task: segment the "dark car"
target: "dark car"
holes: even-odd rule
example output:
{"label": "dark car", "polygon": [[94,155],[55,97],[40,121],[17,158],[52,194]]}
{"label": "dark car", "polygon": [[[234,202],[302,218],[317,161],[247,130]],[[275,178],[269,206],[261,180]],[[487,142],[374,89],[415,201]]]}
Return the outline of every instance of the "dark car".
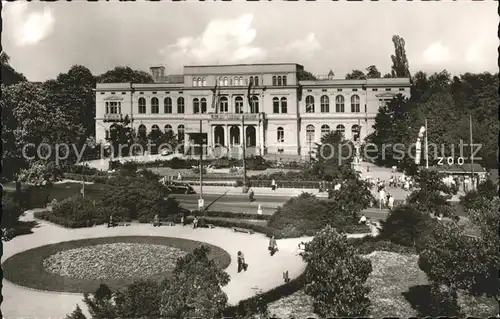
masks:
{"label": "dark car", "polygon": [[170,181],[172,182],[169,182],[165,185],[168,189],[169,192],[173,194],[196,194],[196,191],[188,183],[175,181]]}

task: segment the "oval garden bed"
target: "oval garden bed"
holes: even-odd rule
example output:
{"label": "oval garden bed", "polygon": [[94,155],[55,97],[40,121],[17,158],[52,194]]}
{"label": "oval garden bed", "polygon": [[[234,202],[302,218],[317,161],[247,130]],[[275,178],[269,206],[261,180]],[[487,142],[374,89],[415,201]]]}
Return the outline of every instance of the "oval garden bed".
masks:
{"label": "oval garden bed", "polygon": [[2,265],[5,279],[22,286],[43,290],[74,293],[95,292],[99,285],[104,283],[114,290],[123,288],[139,279],[145,279],[160,280],[171,275],[178,258],[184,256],[202,244],[211,247],[210,258],[215,259],[222,269],[228,268],[231,260],[229,254],[221,248],[201,242],[178,238],[164,237],[131,236],[129,237],[104,237],[70,241],[38,247],[17,254],[7,259]]}

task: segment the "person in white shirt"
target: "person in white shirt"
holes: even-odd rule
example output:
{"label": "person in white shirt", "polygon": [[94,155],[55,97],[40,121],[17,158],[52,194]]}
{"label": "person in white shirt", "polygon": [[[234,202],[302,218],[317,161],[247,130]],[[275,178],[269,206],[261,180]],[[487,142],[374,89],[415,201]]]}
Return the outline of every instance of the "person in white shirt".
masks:
{"label": "person in white shirt", "polygon": [[363,213],[358,223],[360,224],[365,223],[366,225],[367,219]]}
{"label": "person in white shirt", "polygon": [[394,198],[393,196],[389,194],[388,203],[388,208],[392,210],[394,206]]}
{"label": "person in white shirt", "polygon": [[386,204],[386,194],[384,190],[385,189],[381,189],[379,192],[379,208],[382,209]]}

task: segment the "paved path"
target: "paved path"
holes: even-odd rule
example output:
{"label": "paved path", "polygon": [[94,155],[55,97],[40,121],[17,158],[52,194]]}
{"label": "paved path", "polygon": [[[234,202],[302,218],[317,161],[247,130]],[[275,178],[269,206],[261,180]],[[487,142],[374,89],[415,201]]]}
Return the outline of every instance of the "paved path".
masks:
{"label": "paved path", "polygon": [[[19,236],[8,242],[4,243],[2,261],[17,253],[39,246],[66,241],[88,238],[116,236],[165,236],[182,238],[206,242],[225,249],[230,255],[232,259],[231,263],[226,270],[231,277],[231,281],[224,289],[228,296],[229,304],[235,304],[240,301],[254,295],[256,290],[266,291],[282,284],[282,272],[288,270],[291,278],[295,278],[305,269],[305,264],[297,253],[298,242],[311,240],[312,237],[278,240],[279,251],[274,257],[270,257],[267,250],[268,240],[264,235],[258,234],[251,235],[231,232],[231,230],[222,228],[208,229],[195,229],[179,226],[154,228],[149,225],[141,224],[124,227],[109,229],[104,226],[78,229],[66,229],[44,221],[39,221],[39,226],[33,229],[34,233],[29,235]],[[3,279],[3,296],[2,311],[5,318],[63,318],[67,314],[74,310],[76,304],[86,311],[82,301],[82,294],[74,294],[40,291],[24,288]],[[238,250],[242,250],[249,265],[248,272],[237,274],[236,269],[236,254]],[[25,220],[33,220],[33,211],[29,211],[21,218]]]}

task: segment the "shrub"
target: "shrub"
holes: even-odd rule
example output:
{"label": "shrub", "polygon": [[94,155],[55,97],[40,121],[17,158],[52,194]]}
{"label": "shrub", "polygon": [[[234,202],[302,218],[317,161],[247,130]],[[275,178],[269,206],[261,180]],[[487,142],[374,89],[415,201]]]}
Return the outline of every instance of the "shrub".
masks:
{"label": "shrub", "polygon": [[34,213],[34,218],[45,220],[59,225],[64,227],[71,228],[80,228],[91,227],[94,225],[100,225],[105,223],[105,219],[103,218],[100,219],[82,220],[79,221],[69,220],[63,217],[59,217],[54,215],[49,211],[39,211]]}
{"label": "shrub", "polygon": [[355,248],[349,244],[346,237],[340,234],[334,229],[328,226],[315,236],[313,240],[306,245],[303,257],[307,264],[305,274],[306,282],[305,293],[314,298],[314,312],[323,317],[348,317],[365,316],[369,314],[370,301],[368,297],[369,289],[366,282],[372,270],[371,261],[360,256]]}
{"label": "shrub", "polygon": [[354,246],[358,251],[359,254],[367,254],[371,253],[375,251],[387,251],[402,254],[407,253],[412,254],[416,253],[414,248],[396,244],[390,241],[381,239],[378,237],[366,236],[362,238],[354,238],[348,239],[348,242]]}
{"label": "shrub", "polygon": [[238,213],[227,211],[205,211],[201,212],[196,210],[192,212],[194,215],[199,216],[215,217],[230,218],[246,219],[253,220],[269,220],[271,217],[271,215],[261,215],[253,213]]}
{"label": "shrub", "polygon": [[52,208],[52,215],[70,221],[78,222],[83,221],[106,218],[102,215],[103,211],[99,209],[93,201],[87,198],[80,195],[71,197],[56,203]]}
{"label": "shrub", "polygon": [[422,242],[427,233],[432,230],[436,223],[436,221],[432,219],[428,213],[423,213],[419,211],[418,207],[411,205],[402,205],[393,209],[389,214],[386,220],[382,222],[382,228],[379,237],[390,241],[394,243],[406,246],[415,246]]}
{"label": "shrub", "polygon": [[6,228],[8,229],[16,227],[18,223],[20,217],[23,213],[23,209],[20,204],[16,201],[14,197],[10,195],[7,195],[4,191],[2,201],[2,210],[1,225],[1,229]]}

